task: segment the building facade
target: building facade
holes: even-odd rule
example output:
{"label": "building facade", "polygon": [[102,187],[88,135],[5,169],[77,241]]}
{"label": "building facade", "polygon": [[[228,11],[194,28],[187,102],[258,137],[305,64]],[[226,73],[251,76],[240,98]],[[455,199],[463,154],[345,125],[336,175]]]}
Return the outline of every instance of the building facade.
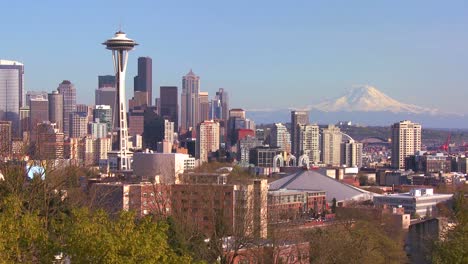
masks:
{"label": "building facade", "polygon": [[356,142],[353,140],[349,140],[346,142],[341,143],[341,161],[342,165],[344,165],[348,167],[356,167],[361,168],[362,166],[362,153],[363,147],[362,143]]}
{"label": "building facade", "polygon": [[57,129],[61,132],[63,132],[63,113],[64,109],[63,102],[63,94],[59,94],[58,91],[51,91],[53,92],[48,94],[49,112],[49,121],[56,124],[56,129]]}
{"label": "building facade", "polygon": [[391,162],[393,168],[398,169],[404,169],[405,165],[405,158],[416,153],[416,151],[421,150],[421,125],[407,120],[397,123],[393,124],[391,128],[392,132],[392,158]]}
{"label": "building facade", "polygon": [[181,108],[181,129],[186,132],[190,127],[195,128],[199,122],[199,104],[200,82],[200,77],[194,74],[192,70],[182,78]]}
{"label": "building facade", "polygon": [[307,155],[309,159],[310,164],[318,164],[320,161],[320,130],[318,125],[308,124],[298,124],[295,130],[296,136],[295,138],[296,142],[296,150],[297,154],[295,154],[297,158],[302,155]]}
{"label": "building facade", "polygon": [[178,86],[160,86],[160,96],[159,100],[160,104],[160,116],[174,123],[174,131],[178,132],[179,122],[178,117],[179,113],[178,96]]}
{"label": "building facade", "polygon": [[88,131],[88,118],[87,113],[79,112],[74,112],[70,114],[69,124],[70,132],[70,137],[75,138],[82,138],[86,136]]}
{"label": "building facade", "polygon": [[296,132],[298,124],[299,125],[304,125],[309,124],[309,112],[307,111],[291,111],[291,150],[293,154],[297,156],[301,155],[300,144],[298,133]]}
{"label": "building facade", "polygon": [[139,92],[141,92],[140,100],[138,100],[141,105],[151,106],[152,102],[152,59],[149,57],[138,57],[138,75],[134,77],[134,88],[135,96]]}
{"label": "building facade", "polygon": [[322,128],[321,147],[321,157],[322,163],[328,165],[337,166],[341,165],[341,150],[342,134],[339,127],[333,125],[329,125],[328,128]]}
{"label": "building facade", "polygon": [[289,133],[287,128],[281,123],[275,123],[272,129],[271,128],[270,139],[270,145],[273,147],[281,148],[280,149],[289,153],[291,152],[291,146],[290,133]]}
{"label": "building facade", "polygon": [[24,65],[21,63],[16,61],[0,60],[0,121],[12,121],[12,132],[15,137],[20,136],[19,127],[19,109],[24,106],[23,102],[24,92]]}
{"label": "building facade", "polygon": [[219,123],[211,120],[212,121],[205,121],[199,124],[197,128],[196,154],[196,158],[200,160],[202,163],[208,161],[210,153],[215,152],[219,149],[220,145],[220,141],[219,140],[220,136],[219,131]]}
{"label": "building facade", "polygon": [[68,80],[64,80],[59,85],[57,89],[58,92],[63,95],[63,129],[65,136],[69,136],[70,134],[70,114],[76,111],[76,89],[74,85]]}

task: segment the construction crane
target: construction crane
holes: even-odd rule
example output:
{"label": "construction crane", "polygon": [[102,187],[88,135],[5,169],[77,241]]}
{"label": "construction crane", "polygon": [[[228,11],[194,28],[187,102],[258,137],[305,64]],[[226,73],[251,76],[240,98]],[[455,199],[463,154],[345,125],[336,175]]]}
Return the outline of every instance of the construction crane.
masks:
{"label": "construction crane", "polygon": [[439,150],[446,152],[449,152],[450,150],[450,144],[451,134],[449,133],[447,138],[444,144],[439,147]]}

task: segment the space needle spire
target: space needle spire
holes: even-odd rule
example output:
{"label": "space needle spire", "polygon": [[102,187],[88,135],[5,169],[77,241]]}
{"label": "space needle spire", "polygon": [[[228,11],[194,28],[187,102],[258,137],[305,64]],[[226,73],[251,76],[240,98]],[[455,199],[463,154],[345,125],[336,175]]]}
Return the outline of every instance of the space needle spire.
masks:
{"label": "space needle spire", "polygon": [[116,81],[116,100],[114,110],[114,127],[113,135],[116,134],[116,140],[112,139],[113,143],[112,151],[108,153],[109,167],[111,171],[119,171],[123,172],[131,170],[131,164],[132,154],[129,150],[128,145],[128,132],[126,108],[125,85],[125,79],[128,57],[128,52],[138,45],[135,41],[127,37],[125,33],[120,30],[115,33],[114,37],[102,43],[108,49],[112,51],[113,62],[114,66]]}

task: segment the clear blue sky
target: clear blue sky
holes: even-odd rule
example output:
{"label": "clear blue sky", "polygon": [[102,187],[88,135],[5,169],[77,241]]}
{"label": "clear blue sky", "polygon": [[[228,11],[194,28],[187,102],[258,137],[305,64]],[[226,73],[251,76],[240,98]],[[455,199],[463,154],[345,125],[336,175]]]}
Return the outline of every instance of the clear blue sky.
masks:
{"label": "clear blue sky", "polygon": [[202,90],[210,92],[210,97],[220,86],[230,91],[232,107],[259,108],[302,106],[339,95],[354,84],[371,84],[398,100],[446,110],[468,112],[465,105],[468,95],[468,1],[319,1],[219,1],[120,1],[86,1],[6,1],[2,0],[2,36],[0,40],[0,58],[25,62],[26,89],[53,91],[61,80],[68,79],[77,85],[79,102],[93,103],[98,74],[113,73],[111,55],[100,43],[112,36],[119,26],[140,44],[130,55],[128,74],[128,90],[132,90],[138,55],[153,57],[153,95],[159,95],[159,85],[181,85],[181,77],[191,69],[201,77]]}

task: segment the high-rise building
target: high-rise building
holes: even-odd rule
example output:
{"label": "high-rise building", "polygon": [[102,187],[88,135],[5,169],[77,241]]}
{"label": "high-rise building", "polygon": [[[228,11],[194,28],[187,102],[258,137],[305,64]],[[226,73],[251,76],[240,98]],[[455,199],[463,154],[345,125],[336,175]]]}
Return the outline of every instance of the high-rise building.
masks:
{"label": "high-rise building", "polygon": [[340,150],[342,139],[342,134],[340,128],[333,125],[329,125],[328,128],[322,128],[321,145],[321,157],[322,163],[328,165],[339,166],[341,163],[341,148]]}
{"label": "high-rise building", "polygon": [[29,134],[31,129],[30,126],[31,123],[30,118],[30,107],[28,106],[24,107],[21,107],[19,112],[20,116],[19,115],[20,126],[19,131],[20,129],[20,138],[26,139],[25,136],[27,137],[28,141],[30,137],[25,135],[30,135]]}
{"label": "high-rise building", "polygon": [[43,99],[48,99],[48,93],[44,91],[28,91],[26,92],[25,101],[25,106],[30,106],[30,103],[31,99],[38,99],[36,98]]}
{"label": "high-rise building", "polygon": [[353,140],[349,140],[346,142],[341,143],[341,161],[342,165],[344,165],[348,167],[358,167],[358,168],[362,167],[362,151],[363,147],[362,143],[356,142]]}
{"label": "high-rise building", "polygon": [[178,131],[178,113],[179,115],[178,106],[178,90],[177,86],[160,86],[160,97],[159,101],[160,106],[159,109],[160,116],[174,123],[174,131]]}
{"label": "high-rise building", "polygon": [[227,122],[229,115],[229,100],[228,93],[223,89],[225,88],[219,88],[218,92],[216,92],[216,97],[212,100],[211,105],[211,113],[210,118],[214,119],[215,120],[224,120],[227,124]]}
{"label": "high-rise building", "polygon": [[11,155],[12,145],[12,121],[0,121],[0,158],[2,158],[7,157]]}
{"label": "high-rise building", "polygon": [[164,122],[164,140],[168,141],[169,143],[173,144],[174,140],[174,122],[168,121],[170,120],[165,119]]}
{"label": "high-rise building", "polygon": [[37,98],[35,98],[30,100],[30,126],[31,130],[30,139],[34,143],[36,139],[37,125],[41,123],[49,121],[49,104],[48,100],[41,97]]}
{"label": "high-rise building", "polygon": [[219,123],[211,120],[209,121],[205,121],[199,124],[197,127],[196,155],[196,158],[202,162],[207,162],[209,157],[210,153],[215,152],[219,149],[220,144],[219,139]]}
{"label": "high-rise building", "polygon": [[285,126],[281,123],[275,123],[271,131],[270,143],[272,147],[276,147],[281,149],[283,151],[290,152],[291,148],[290,134]]}
{"label": "high-rise building", "polygon": [[59,132],[63,132],[63,113],[64,109],[63,102],[63,94],[59,94],[58,91],[52,91],[52,93],[48,94],[49,112],[49,121],[56,124],[56,129],[60,130],[59,131]]}
{"label": "high-rise building", "polygon": [[248,167],[250,158],[249,153],[250,155],[250,150],[256,147],[261,146],[263,145],[261,140],[260,140],[253,136],[248,135],[242,139],[239,140],[237,144],[238,144],[237,151],[237,159],[240,165],[243,166]]}
{"label": "high-rise building", "polygon": [[[110,106],[111,112],[111,117],[115,116],[114,115],[116,99],[116,90],[115,86],[113,87],[109,86],[105,86],[95,90],[95,105],[106,105]],[[112,131],[113,122],[111,121],[110,123],[111,127],[111,130],[108,131]],[[111,118],[114,122],[118,122],[119,121]],[[117,120],[118,116],[116,116]]]}
{"label": "high-rise building", "polygon": [[200,117],[199,118],[200,122],[207,120],[211,120],[209,118],[209,114],[210,110],[209,103],[208,92],[200,92],[199,95],[199,113]]}
{"label": "high-rise building", "polygon": [[[142,92],[139,98],[138,102],[143,103],[138,105],[141,106],[145,104],[150,107],[152,103],[152,59],[149,57],[138,57],[138,75],[134,77],[134,91],[136,96],[137,92]],[[144,102],[140,99],[144,97]]]}
{"label": "high-rise building", "polygon": [[392,132],[392,158],[391,162],[393,168],[400,169],[404,169],[405,164],[404,161],[407,156],[414,155],[416,151],[421,150],[421,125],[407,120],[397,123],[393,124],[391,128]]}
{"label": "high-rise building", "polygon": [[75,138],[82,138],[86,136],[87,135],[88,119],[87,113],[81,112],[74,112],[70,114],[69,124],[70,132],[70,137]]}
{"label": "high-rise building", "polygon": [[106,87],[116,87],[116,81],[115,76],[111,75],[101,75],[103,76],[98,76],[98,89]]}
{"label": "high-rise building", "polygon": [[229,112],[229,117],[236,117],[244,119],[246,118],[246,114],[245,110],[238,108],[233,108],[235,109],[230,109]]}
{"label": "high-rise building", "polygon": [[12,121],[12,134],[15,136],[19,136],[19,111],[20,107],[24,106],[23,102],[24,90],[23,92],[24,80],[24,65],[21,63],[16,61],[0,60],[0,121]]}
{"label": "high-rise building", "polygon": [[107,131],[112,131],[112,109],[110,105],[96,105],[94,106],[93,115],[93,121],[98,123],[102,123],[106,124],[107,128]]}
{"label": "high-rise building", "polygon": [[140,107],[135,107],[137,108],[130,109],[128,116],[129,116],[129,123],[128,132],[130,136],[142,135],[144,131],[144,121],[145,111],[144,109]]}
{"label": "high-rise building", "polygon": [[93,122],[94,120],[94,106],[92,106],[84,104],[77,104],[76,107],[76,112],[85,113],[87,116],[88,122]]}
{"label": "high-rise building", "polygon": [[127,115],[127,111],[125,95],[125,78],[128,56],[128,52],[138,45],[134,40],[128,38],[124,32],[120,31],[115,33],[115,36],[103,43],[107,49],[111,50],[113,55],[113,61],[116,79],[116,87],[117,93],[116,98],[116,110],[114,110],[114,115],[119,121],[113,125],[116,130],[117,138],[115,146],[108,154],[108,163],[111,171],[127,171],[131,170],[131,158],[132,154],[129,150]]}
{"label": "high-rise building", "polygon": [[310,164],[316,164],[320,162],[320,130],[318,125],[310,124],[297,124],[295,131],[296,135],[297,145],[296,153],[296,158],[299,158],[299,156],[304,154],[308,156]]}
{"label": "high-rise building", "polygon": [[200,77],[194,74],[192,70],[182,78],[181,108],[181,131],[188,131],[189,128],[195,128],[199,122],[199,104],[200,82]]}
{"label": "high-rise building", "polygon": [[59,93],[63,95],[63,131],[65,135],[65,136],[69,136],[70,132],[70,127],[69,129],[70,121],[70,114],[76,111],[76,89],[74,85],[69,81],[68,80],[64,80],[59,85],[57,89]]}
{"label": "high-rise building", "polygon": [[302,124],[300,125],[304,125],[309,124],[309,112],[307,111],[291,111],[291,149],[293,154],[297,156],[299,156],[300,155],[299,150],[299,145],[300,143],[298,139],[298,133],[296,133],[297,125]]}
{"label": "high-rise building", "polygon": [[54,123],[44,122],[37,125],[37,135],[36,154],[37,158],[42,159],[64,159],[64,134],[57,129]]}
{"label": "high-rise building", "polygon": [[90,133],[92,138],[103,138],[107,137],[107,131],[108,133],[107,124],[105,123],[93,122],[89,124],[90,128]]}

